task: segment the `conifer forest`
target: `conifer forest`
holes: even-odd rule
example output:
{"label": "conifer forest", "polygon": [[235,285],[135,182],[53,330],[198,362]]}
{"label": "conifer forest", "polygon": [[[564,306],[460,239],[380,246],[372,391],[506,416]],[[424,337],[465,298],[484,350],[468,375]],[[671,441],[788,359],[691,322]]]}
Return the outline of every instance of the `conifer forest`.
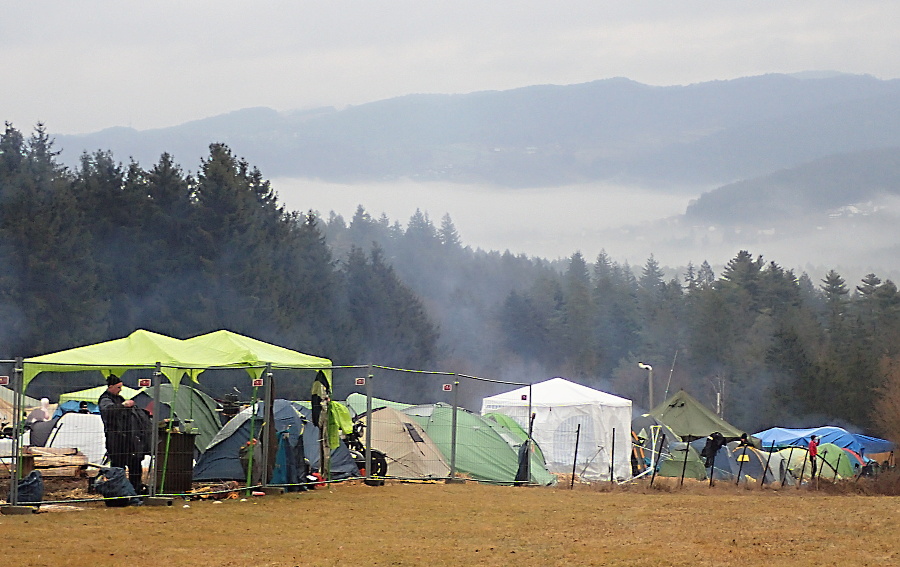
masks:
{"label": "conifer forest", "polygon": [[[725,419],[748,430],[829,423],[898,440],[900,424],[890,423],[900,401],[900,294],[895,283],[874,273],[850,282],[834,269],[816,280],[745,249],[730,258],[687,259],[677,273],[667,273],[651,255],[641,267],[618,263],[613,249],[587,259],[579,251],[560,261],[468,247],[447,214],[437,222],[420,210],[405,222],[371,214],[361,205],[350,220],[335,214],[287,210],[262,172],[221,144],[212,144],[193,174],[165,153],[150,167],[120,162],[109,151],[83,155],[77,168],[62,167],[47,131],[40,123],[29,136],[6,124],[0,144],[0,357],[27,357],[125,336],[139,328],[184,338],[223,328],[332,360],[336,364],[379,364],[402,368],[449,371],[530,383],[560,376],[628,398],[644,409],[648,404],[647,371],[637,364],[652,365],[656,379],[655,403],[682,388],[713,409],[718,397]],[[710,265],[725,265],[717,274]]]}

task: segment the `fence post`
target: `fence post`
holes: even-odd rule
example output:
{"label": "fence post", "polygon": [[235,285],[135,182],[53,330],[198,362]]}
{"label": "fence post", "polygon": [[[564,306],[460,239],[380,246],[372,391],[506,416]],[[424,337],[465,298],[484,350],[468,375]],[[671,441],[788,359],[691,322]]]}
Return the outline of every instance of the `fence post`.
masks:
{"label": "fence post", "polygon": [[[270,456],[274,454],[271,451],[271,445],[277,442],[277,438],[273,416],[274,393],[273,374],[271,368],[271,363],[267,363],[265,369],[264,396],[264,402],[265,406],[264,415],[265,434],[263,444],[262,459],[263,463],[262,476],[262,486],[264,487],[268,485],[270,478]],[[263,434],[259,436],[263,439]]]}
{"label": "fence post", "polygon": [[456,473],[456,456],[457,434],[457,421],[459,381],[455,379],[456,374],[453,374],[454,379],[453,383],[453,401],[451,425],[451,452],[450,475],[448,482],[454,482]]}
{"label": "fence post", "polygon": [[610,483],[614,482],[614,472],[615,450],[615,437],[616,429],[612,427],[612,443],[611,445],[612,449],[610,457]]}
{"label": "fence post", "polygon": [[[157,482],[159,434],[159,413],[161,410],[161,402],[160,397],[162,376],[161,367],[161,363],[157,361],[153,377],[153,409],[151,431],[151,458],[149,474],[149,495],[155,498],[157,491]],[[174,418],[174,413],[170,412],[170,418]],[[174,406],[174,389],[173,391],[173,408]]]}
{"label": "fence post", "polygon": [[367,418],[365,432],[365,477],[367,481],[371,479],[372,473],[371,435],[372,427],[372,385],[373,375],[372,364],[367,365],[366,392],[367,401],[366,412]]}
{"label": "fence post", "polygon": [[21,356],[15,359],[14,379],[15,381],[13,403],[13,432],[11,456],[12,462],[10,473],[10,503],[13,507],[18,505],[18,487],[21,468],[21,455],[20,438],[22,426],[22,416],[24,401],[24,375],[22,366],[23,362]]}
{"label": "fence post", "polygon": [[578,423],[576,430],[576,435],[574,453],[573,460],[572,477],[570,483],[570,489],[574,488],[574,482],[576,474],[577,464],[578,445],[579,445],[581,423]]}

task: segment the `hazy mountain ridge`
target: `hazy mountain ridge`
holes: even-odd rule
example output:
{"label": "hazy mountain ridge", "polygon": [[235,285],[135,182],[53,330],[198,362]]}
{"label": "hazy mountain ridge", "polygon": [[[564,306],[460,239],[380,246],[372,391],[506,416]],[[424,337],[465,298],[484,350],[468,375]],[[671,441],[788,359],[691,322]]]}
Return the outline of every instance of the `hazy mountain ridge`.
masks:
{"label": "hazy mountain ridge", "polygon": [[786,75],[765,75],[732,80],[664,87],[648,86],[621,77],[568,86],[540,85],[504,91],[488,91],[457,95],[417,94],[383,100],[339,110],[328,108],[280,113],[266,108],[245,109],[168,128],[142,131],[118,128],[80,136],[56,135],[63,162],[73,166],[83,151],[111,150],[118,160],[133,158],[143,164],[155,163],[163,151],[172,154],[176,161],[190,167],[206,154],[210,142],[225,142],[269,176],[310,177],[333,181],[383,180],[405,178],[517,186],[544,186],[610,179],[640,181],[724,183],[796,165],[832,154],[900,145],[900,80],[883,81],[870,76],[844,75],[802,79]]}
{"label": "hazy mountain ridge", "polygon": [[900,147],[896,147],[848,154],[841,154],[818,159],[803,165],[727,185],[702,195],[688,206],[685,217],[690,222],[715,222],[736,225],[763,225],[791,220],[809,219],[815,221],[843,207],[875,200],[887,195],[900,196]]}

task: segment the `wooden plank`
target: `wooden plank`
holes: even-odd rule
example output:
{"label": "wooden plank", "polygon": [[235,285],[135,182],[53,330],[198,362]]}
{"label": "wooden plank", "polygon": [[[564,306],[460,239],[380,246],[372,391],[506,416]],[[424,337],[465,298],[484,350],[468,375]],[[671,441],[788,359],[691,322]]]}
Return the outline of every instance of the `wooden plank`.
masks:
{"label": "wooden plank", "polygon": [[39,456],[34,458],[34,466],[37,468],[41,468],[67,466],[73,466],[88,465],[88,460],[86,455],[71,455],[69,456]]}
{"label": "wooden plank", "polygon": [[55,456],[74,455],[78,454],[78,448],[60,448],[52,447],[30,446],[25,446],[23,449],[23,454],[27,455],[42,456]]}
{"label": "wooden plank", "polygon": [[75,477],[82,478],[87,476],[86,468],[82,466],[66,466],[64,467],[56,467],[44,469],[40,469],[41,475],[45,477]]}

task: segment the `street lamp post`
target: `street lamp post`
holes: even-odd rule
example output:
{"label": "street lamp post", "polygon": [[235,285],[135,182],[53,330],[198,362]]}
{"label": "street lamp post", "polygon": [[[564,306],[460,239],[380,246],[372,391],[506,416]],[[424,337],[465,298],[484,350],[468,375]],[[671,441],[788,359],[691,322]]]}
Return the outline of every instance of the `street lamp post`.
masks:
{"label": "street lamp post", "polygon": [[654,406],[653,401],[653,369],[651,365],[640,362],[638,364],[639,368],[648,370],[648,411],[653,409]]}

